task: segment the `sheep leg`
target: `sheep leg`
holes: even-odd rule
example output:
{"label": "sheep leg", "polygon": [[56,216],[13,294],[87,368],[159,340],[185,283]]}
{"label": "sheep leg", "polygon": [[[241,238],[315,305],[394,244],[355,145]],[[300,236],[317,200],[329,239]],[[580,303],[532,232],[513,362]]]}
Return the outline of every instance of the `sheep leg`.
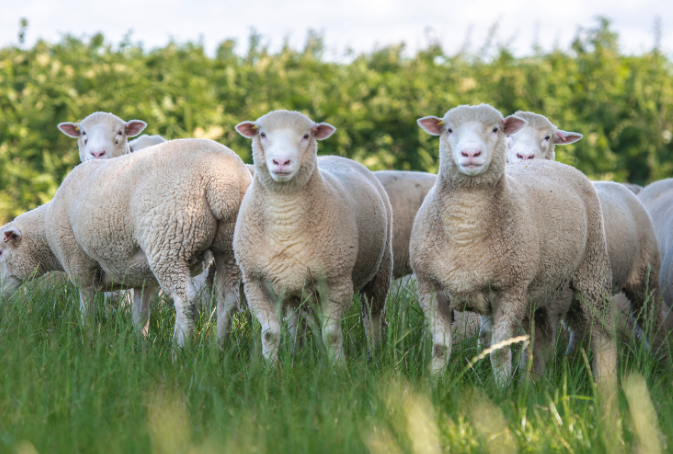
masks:
{"label": "sheep leg", "polygon": [[95,310],[96,306],[95,301],[96,290],[91,288],[80,288],[79,292],[80,298],[80,308],[81,322],[84,327],[93,327],[94,322],[95,318]]}
{"label": "sheep leg", "polygon": [[144,287],[133,288],[133,324],[135,329],[145,337],[149,331],[150,309],[150,304],[152,297],[158,289],[158,287],[150,286],[144,286]]}
{"label": "sheep leg", "polygon": [[233,315],[238,309],[240,304],[240,293],[239,291],[241,279],[240,271],[235,262],[233,254],[219,255],[215,258],[217,301],[217,322],[218,342],[223,343],[227,335],[231,331]]}
{"label": "sheep leg", "polygon": [[[631,312],[641,333],[645,335],[643,340],[646,342],[651,341],[655,353],[662,354],[665,358],[669,358],[668,344],[662,308],[662,300],[659,288],[658,278],[647,269],[642,271],[640,278],[636,283],[629,282],[623,290],[630,303]],[[648,273],[650,278],[646,288],[641,282],[647,282],[647,277]],[[651,295],[647,293],[651,291]]]}
{"label": "sheep leg", "polygon": [[303,313],[303,308],[297,306],[295,307],[288,307],[286,310],[286,316],[288,327],[288,332],[289,336],[292,340],[292,353],[295,354],[303,350],[306,340],[306,322]]}
{"label": "sheep leg", "polygon": [[274,365],[278,362],[278,353],[280,338],[281,328],[276,306],[263,288],[263,283],[258,280],[247,279],[244,284],[245,294],[250,309],[252,313],[261,325],[262,347],[262,351],[264,358]]}
{"label": "sheep leg", "polygon": [[482,315],[480,318],[480,326],[478,343],[478,347],[483,350],[490,347],[491,343],[492,332],[493,326],[493,319],[492,315],[486,316]]}
{"label": "sheep leg", "polygon": [[427,280],[419,278],[418,281],[419,301],[429,326],[433,347],[431,371],[433,375],[440,375],[444,373],[450,357],[452,344],[451,331],[451,325],[453,317],[453,312],[449,307],[449,298],[444,292],[435,290]]}
{"label": "sheep leg", "polygon": [[352,301],[353,295],[353,287],[352,283],[349,279],[348,281],[330,287],[329,296],[320,291],[321,303],[322,321],[322,329],[323,341],[328,351],[330,360],[333,364],[341,367],[345,365],[345,360],[343,350],[343,336],[340,324]]}
{"label": "sheep leg", "polygon": [[392,279],[392,254],[390,249],[386,249],[384,256],[377,272],[373,279],[365,285],[361,292],[362,300],[362,314],[370,355],[374,354],[378,346],[381,346],[383,326],[386,326],[385,317],[385,312],[386,302]]}
{"label": "sheep leg", "polygon": [[[512,293],[510,294],[503,294],[498,300],[494,308],[493,319],[493,327],[491,348],[502,342],[512,338],[519,327],[519,323],[525,320],[527,301],[525,293]],[[512,366],[512,361],[511,346],[508,345],[491,351],[490,356],[492,367],[495,377],[496,383],[500,386],[506,386],[511,378]]]}

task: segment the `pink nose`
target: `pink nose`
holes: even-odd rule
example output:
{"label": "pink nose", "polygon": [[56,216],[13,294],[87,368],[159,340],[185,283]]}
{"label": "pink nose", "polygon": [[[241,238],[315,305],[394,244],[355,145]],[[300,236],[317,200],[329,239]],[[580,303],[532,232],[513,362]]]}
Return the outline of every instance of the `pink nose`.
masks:
{"label": "pink nose", "polygon": [[481,155],[481,151],[479,150],[464,150],[460,152],[463,157],[471,158],[475,158],[480,156]]}
{"label": "pink nose", "polygon": [[517,153],[516,158],[523,161],[527,160],[531,160],[535,158],[535,156],[534,154],[528,155],[524,155],[520,153]]}
{"label": "pink nose", "polygon": [[290,159],[284,160],[286,159],[273,159],[272,161],[274,165],[276,165],[280,167],[283,167],[288,165],[292,162],[291,161]]}
{"label": "pink nose", "polygon": [[98,159],[103,158],[106,152],[104,151],[106,150],[97,151],[93,151],[93,150],[90,152],[94,159]]}

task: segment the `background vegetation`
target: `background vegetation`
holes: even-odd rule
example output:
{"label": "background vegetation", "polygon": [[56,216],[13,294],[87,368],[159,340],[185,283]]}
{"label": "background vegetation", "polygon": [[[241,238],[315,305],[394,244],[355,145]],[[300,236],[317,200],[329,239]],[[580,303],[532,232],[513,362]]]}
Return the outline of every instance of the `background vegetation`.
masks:
{"label": "background vegetation", "polygon": [[507,115],[520,108],[543,113],[563,129],[580,131],[586,137],[575,146],[561,147],[557,155],[562,161],[576,166],[592,178],[645,183],[673,175],[673,64],[656,48],[640,55],[623,55],[607,20],[599,20],[594,29],[580,31],[570,49],[537,50],[530,56],[516,59],[508,48],[493,45],[490,38],[478,51],[446,55],[438,43],[405,58],[404,45],[389,46],[366,54],[347,56],[341,63],[326,60],[320,35],[310,31],[303,51],[285,47],[274,53],[263,45],[260,35],[251,34],[247,55],[236,54],[234,41],[222,41],[214,57],[206,55],[201,43],[174,43],[149,51],[127,39],[115,46],[98,34],[87,40],[65,35],[58,43],[39,42],[32,47],[7,47],[0,49],[0,223],[50,200],[61,181],[78,160],[75,141],[57,131],[57,122],[76,121],[97,110],[110,111],[125,119],[139,118],[148,122],[147,133],[158,133],[168,138],[204,137],[223,142],[249,161],[249,144],[232,129],[241,120],[254,119],[272,109],[298,109],[316,120],[332,122],[340,132],[321,145],[321,152],[353,157],[374,170],[384,168],[437,170],[437,142],[418,128],[414,120],[424,115],[440,115],[453,106],[465,103],[490,103]]}

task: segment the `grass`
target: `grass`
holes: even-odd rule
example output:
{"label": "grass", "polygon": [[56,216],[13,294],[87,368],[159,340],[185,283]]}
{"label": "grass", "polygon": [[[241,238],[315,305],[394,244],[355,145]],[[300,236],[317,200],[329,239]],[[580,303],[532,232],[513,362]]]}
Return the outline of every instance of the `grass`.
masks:
{"label": "grass", "polygon": [[259,327],[248,311],[237,315],[233,332],[223,349],[216,346],[214,321],[206,314],[199,320],[192,345],[174,362],[171,357],[174,309],[161,301],[153,304],[149,337],[142,338],[132,330],[130,309],[99,305],[95,333],[83,333],[78,321],[78,300],[75,288],[68,286],[44,292],[35,288],[0,306],[0,452],[14,453],[81,452],[129,453],[292,452],[405,453],[476,452],[664,452],[673,449],[668,439],[673,432],[673,373],[639,344],[620,344],[617,400],[610,406],[593,382],[586,356],[564,357],[562,339],[542,381],[525,380],[526,370],[518,371],[512,385],[502,390],[495,386],[488,357],[465,369],[469,361],[480,353],[475,336],[454,347],[447,375],[436,382],[429,376],[430,344],[415,291],[404,288],[388,299],[388,326],[382,351],[368,359],[357,301],[343,324],[348,367],[342,370],[331,368],[320,337],[310,331],[306,349],[293,357],[288,339],[283,339],[278,368],[270,368],[262,361]]}

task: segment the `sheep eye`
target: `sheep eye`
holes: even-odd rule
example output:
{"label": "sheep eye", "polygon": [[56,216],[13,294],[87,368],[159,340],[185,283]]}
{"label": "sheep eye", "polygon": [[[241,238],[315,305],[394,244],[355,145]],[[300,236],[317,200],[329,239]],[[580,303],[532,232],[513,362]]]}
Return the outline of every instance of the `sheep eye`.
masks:
{"label": "sheep eye", "polygon": [[550,140],[550,135],[546,135],[548,136],[545,136],[545,140],[548,141]]}
{"label": "sheep eye", "polygon": [[303,139],[308,139],[309,138],[309,134],[305,134],[303,137]]}
{"label": "sheep eye", "polygon": [[118,135],[122,135],[122,131],[118,131]]}
{"label": "sheep eye", "polygon": [[82,135],[86,135],[86,132],[84,131],[82,131]]}
{"label": "sheep eye", "polygon": [[260,132],[260,137],[265,138],[266,136],[266,135],[263,131],[261,134]]}
{"label": "sheep eye", "polygon": [[447,133],[451,133],[454,131],[450,128],[449,127],[447,131],[449,132]]}
{"label": "sheep eye", "polygon": [[498,129],[496,126],[492,131],[493,133],[497,133]]}

